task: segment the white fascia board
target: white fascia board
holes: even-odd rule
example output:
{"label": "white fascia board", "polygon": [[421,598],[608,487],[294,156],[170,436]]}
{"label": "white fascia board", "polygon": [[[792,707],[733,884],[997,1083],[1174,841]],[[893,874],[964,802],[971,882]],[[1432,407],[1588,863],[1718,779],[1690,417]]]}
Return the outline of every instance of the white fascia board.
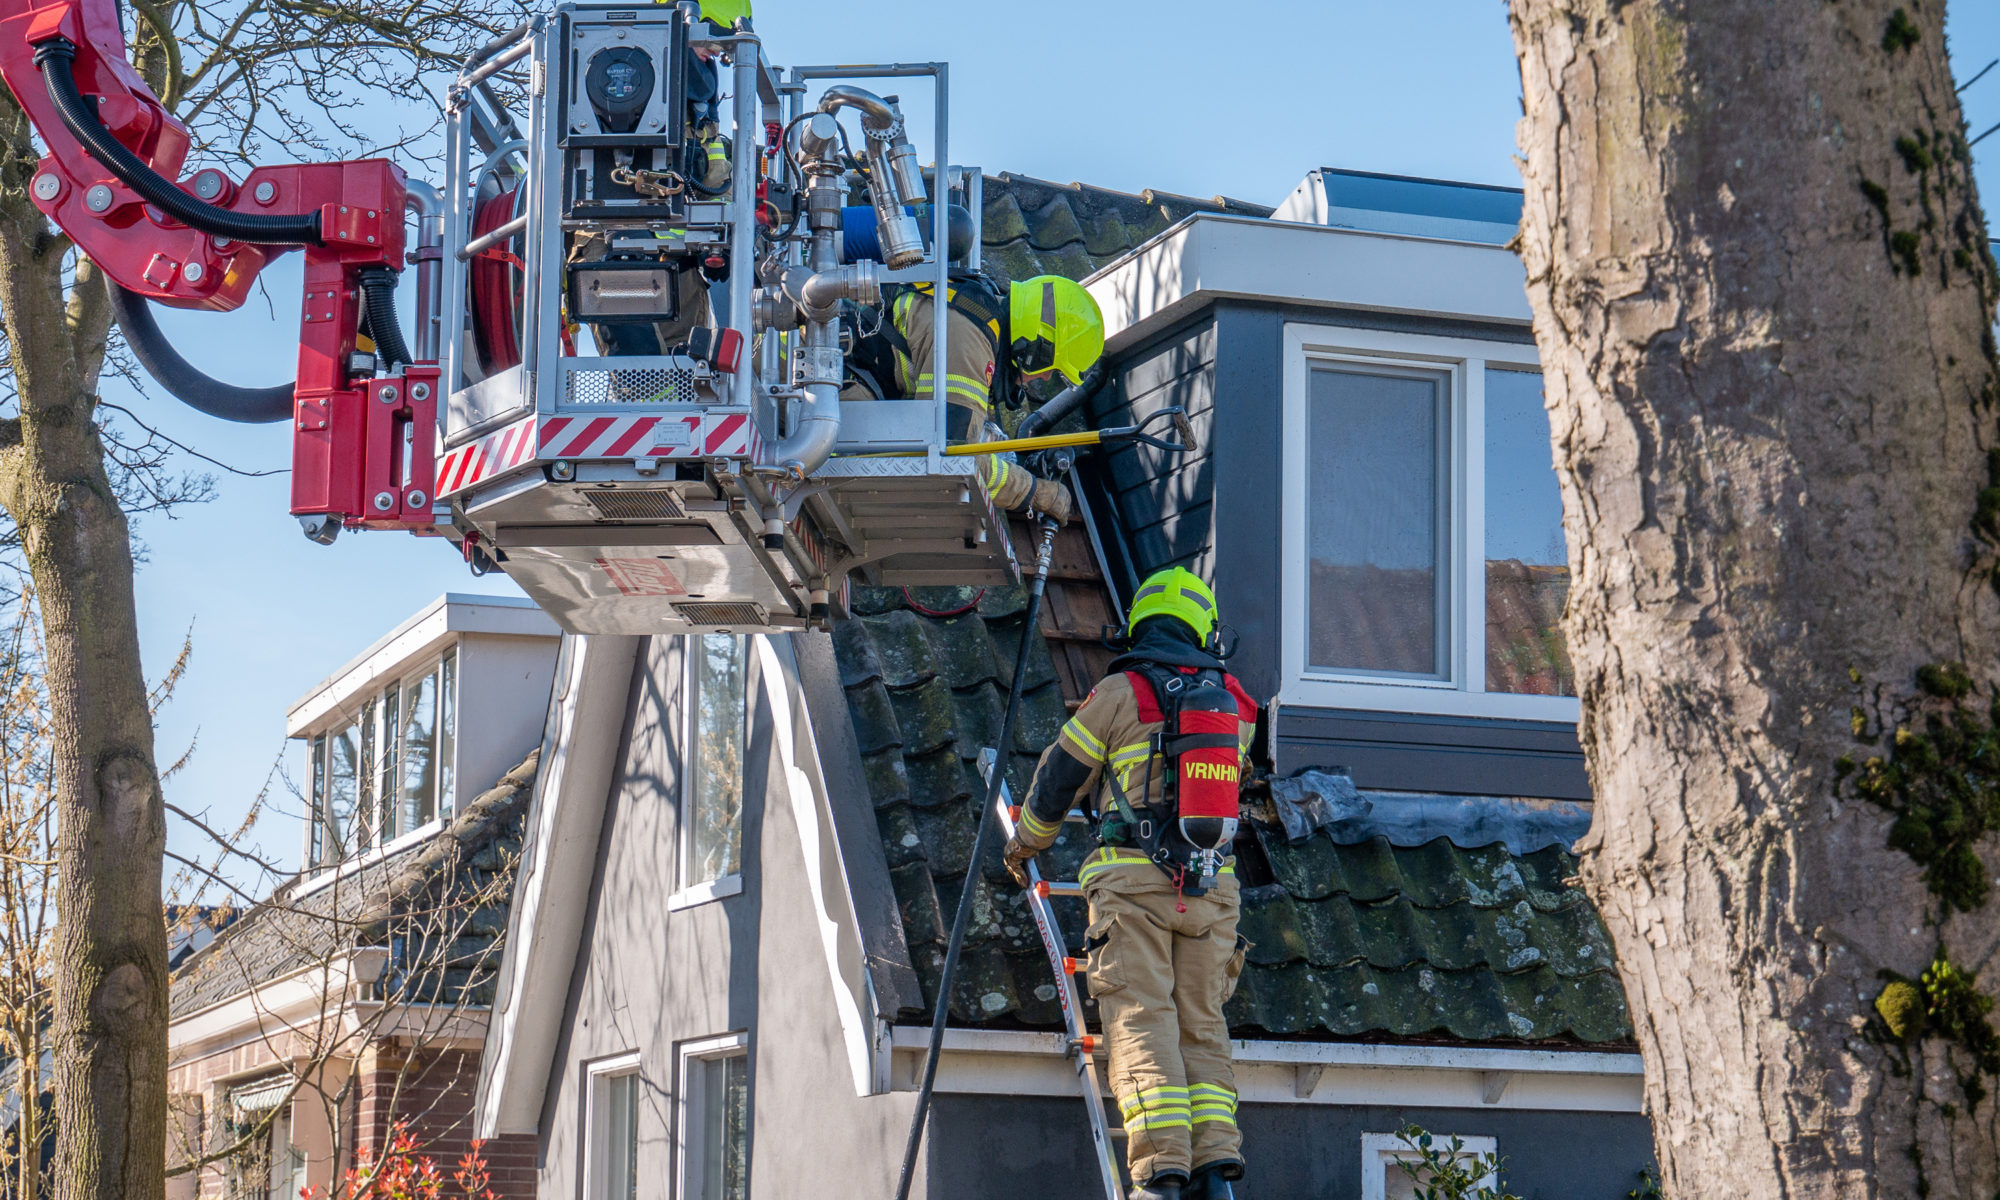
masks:
{"label": "white fascia board", "polygon": [[170,1058],[198,1057],[210,1053],[219,1045],[233,1044],[280,1032],[316,1029],[319,1023],[339,1008],[353,981],[377,977],[381,968],[372,964],[379,951],[368,947],[343,953],[326,962],[312,964],[283,976],[246,988],[243,992],[195,1011],[169,1019]]}
{"label": "white fascia board", "polygon": [[353,697],[402,672],[410,663],[441,648],[453,635],[476,634],[556,638],[561,632],[550,617],[528,598],[447,593],[424,607],[303,695],[287,711],[287,737],[300,737]]}
{"label": "white fascia board", "polygon": [[604,812],[621,765],[617,754],[634,667],[643,638],[576,634],[559,660],[530,817],[533,824],[527,853],[518,868],[495,1004],[491,1013],[474,1104],[476,1137],[536,1132],[545,1091],[549,1083],[596,865]]}
{"label": "white fascia board", "polygon": [[1313,305],[1528,326],[1531,320],[1523,266],[1512,251],[1492,244],[1212,214],[1196,214],[1171,227],[1083,280],[1104,315],[1108,351],[1119,351],[1214,300],[1227,298]]}
{"label": "white fascia board", "polygon": [[[1637,1053],[1237,1040],[1232,1045],[1238,1096],[1246,1103],[1487,1108],[1544,1111],[1642,1112],[1644,1071]],[[1074,1095],[1077,1085],[1062,1035],[1051,1033],[948,1029],[935,1085],[942,1092],[1001,1095]],[[901,1025],[894,1030],[893,1090],[917,1089],[929,1030]]]}
{"label": "white fascia board", "polygon": [[774,746],[801,844],[806,883],[825,958],[856,1095],[864,1096],[888,1091],[887,1074],[879,1070],[878,1036],[881,1025],[857,912],[851,893],[809,710],[798,673],[797,659],[790,638],[754,637],[764,689],[772,711]]}

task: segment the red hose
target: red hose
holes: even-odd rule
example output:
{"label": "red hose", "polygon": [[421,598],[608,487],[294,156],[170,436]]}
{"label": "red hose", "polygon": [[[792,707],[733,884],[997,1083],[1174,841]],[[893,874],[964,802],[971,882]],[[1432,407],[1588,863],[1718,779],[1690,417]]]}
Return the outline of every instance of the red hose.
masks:
{"label": "red hose", "polygon": [[[473,257],[470,266],[472,321],[476,349],[487,374],[496,374],[518,364],[522,360],[516,331],[518,307],[514,271],[519,261],[506,246]],[[482,202],[474,213],[473,238],[480,237],[512,220],[516,196],[510,189]]]}

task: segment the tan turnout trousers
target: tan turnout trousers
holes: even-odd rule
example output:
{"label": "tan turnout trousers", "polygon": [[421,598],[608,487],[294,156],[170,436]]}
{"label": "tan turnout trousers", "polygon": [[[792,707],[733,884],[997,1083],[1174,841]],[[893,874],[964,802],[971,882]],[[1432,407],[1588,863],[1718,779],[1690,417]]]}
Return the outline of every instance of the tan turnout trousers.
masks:
{"label": "tan turnout trousers", "polygon": [[1088,979],[1109,1045],[1109,1080],[1127,1132],[1127,1155],[1132,1179],[1141,1185],[1162,1171],[1186,1171],[1218,1160],[1241,1160],[1232,1057],[1223,1005],[1233,992],[1244,961],[1238,942],[1238,885],[1234,875],[1224,875],[1204,896],[1180,897],[1166,875],[1144,860],[1098,872],[1085,887],[1090,907]]}

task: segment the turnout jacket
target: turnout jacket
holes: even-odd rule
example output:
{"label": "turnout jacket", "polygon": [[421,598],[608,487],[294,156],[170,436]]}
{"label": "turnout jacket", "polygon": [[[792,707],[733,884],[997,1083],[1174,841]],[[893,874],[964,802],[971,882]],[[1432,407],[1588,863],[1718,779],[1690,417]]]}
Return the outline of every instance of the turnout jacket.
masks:
{"label": "turnout jacket", "polygon": [[[862,339],[851,364],[866,370],[887,399],[931,399],[935,398],[933,305],[930,285],[898,286],[880,319],[895,331],[901,344],[879,332]],[[945,398],[949,406],[947,433],[952,444],[987,441],[986,424],[992,415],[991,395],[998,366],[997,348],[1003,333],[999,320],[958,301],[960,288],[954,285],[948,297],[949,342],[947,352]],[[1023,467],[997,456],[981,455],[977,462],[991,502],[1001,509],[1017,510],[1033,491],[1034,477]],[[843,400],[864,400],[868,395],[858,385],[843,393]]]}
{"label": "turnout jacket", "polygon": [[[1154,735],[1164,727],[1164,717],[1151,685],[1141,673],[1130,671],[1111,673],[1098,684],[1041,757],[1018,824],[1019,842],[1039,852],[1053,843],[1066,813],[1074,806],[1101,819],[1118,815],[1113,789],[1121,790],[1127,803],[1136,810],[1160,805],[1171,765],[1154,749]],[[1079,882],[1087,885],[1104,872],[1130,866],[1157,871],[1143,853],[1117,845],[1111,831],[1106,829],[1105,844],[1081,867]],[[1247,769],[1258,706],[1233,676],[1224,672],[1225,684],[1238,703],[1239,766]],[[1162,670],[1192,672],[1192,667],[1160,664]],[[1224,867],[1224,874],[1233,874],[1233,865]]]}

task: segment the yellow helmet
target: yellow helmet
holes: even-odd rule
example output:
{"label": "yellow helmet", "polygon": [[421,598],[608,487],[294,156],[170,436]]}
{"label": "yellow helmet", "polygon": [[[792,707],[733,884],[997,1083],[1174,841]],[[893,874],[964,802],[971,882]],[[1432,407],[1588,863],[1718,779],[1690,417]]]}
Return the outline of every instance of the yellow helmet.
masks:
{"label": "yellow helmet", "polygon": [[733,30],[738,20],[752,17],[752,0],[700,0],[700,16],[723,30]]}
{"label": "yellow helmet", "polygon": [[1009,291],[1009,328],[1013,364],[1022,374],[1035,374],[1053,368],[1072,384],[1080,383],[1084,373],[1100,359],[1105,344],[1102,314],[1092,296],[1075,281],[1056,275],[1042,275],[1011,284]]}
{"label": "yellow helmet", "polygon": [[1179,619],[1193,631],[1200,643],[1207,645],[1219,619],[1213,590],[1200,577],[1183,568],[1173,567],[1156,572],[1147,578],[1136,593],[1129,611],[1126,632],[1129,637],[1139,623],[1153,616],[1169,616]]}

